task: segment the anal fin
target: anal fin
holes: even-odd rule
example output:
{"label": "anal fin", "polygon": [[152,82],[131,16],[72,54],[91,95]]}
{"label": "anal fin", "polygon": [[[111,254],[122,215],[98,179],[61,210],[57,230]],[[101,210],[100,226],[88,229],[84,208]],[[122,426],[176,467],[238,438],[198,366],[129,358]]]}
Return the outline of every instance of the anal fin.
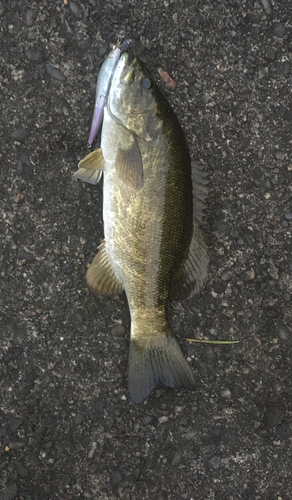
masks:
{"label": "anal fin", "polygon": [[86,274],[86,278],[87,284],[92,291],[99,294],[108,294],[112,295],[121,293],[123,290],[123,286],[119,279],[117,278],[111,263],[106,252],[105,242],[104,239],[99,247],[99,250],[93,261],[89,267]]}

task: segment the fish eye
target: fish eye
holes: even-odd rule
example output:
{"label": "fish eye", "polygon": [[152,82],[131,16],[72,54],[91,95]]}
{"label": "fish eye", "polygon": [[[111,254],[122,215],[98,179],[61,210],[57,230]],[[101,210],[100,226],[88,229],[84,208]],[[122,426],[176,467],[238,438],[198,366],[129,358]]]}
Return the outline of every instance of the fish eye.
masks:
{"label": "fish eye", "polygon": [[141,86],[146,89],[147,89],[151,88],[152,84],[151,80],[147,77],[143,78],[141,82]]}

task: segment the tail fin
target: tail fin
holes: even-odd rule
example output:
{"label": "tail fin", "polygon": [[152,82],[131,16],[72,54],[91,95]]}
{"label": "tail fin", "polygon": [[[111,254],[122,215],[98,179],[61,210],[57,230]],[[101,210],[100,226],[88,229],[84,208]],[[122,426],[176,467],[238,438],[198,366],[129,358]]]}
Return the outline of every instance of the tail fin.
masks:
{"label": "tail fin", "polygon": [[137,405],[143,401],[156,386],[160,383],[170,387],[190,389],[194,389],[194,377],[190,367],[185,358],[178,344],[172,336],[155,337],[147,346],[140,345],[137,341],[133,339],[130,344],[128,376],[129,390],[131,401],[133,405]]}

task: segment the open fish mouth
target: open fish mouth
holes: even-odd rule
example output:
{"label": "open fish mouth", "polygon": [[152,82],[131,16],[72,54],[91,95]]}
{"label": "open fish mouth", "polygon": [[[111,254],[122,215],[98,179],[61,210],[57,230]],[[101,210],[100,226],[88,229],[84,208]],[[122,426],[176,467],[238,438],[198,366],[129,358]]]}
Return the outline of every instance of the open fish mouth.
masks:
{"label": "open fish mouth", "polygon": [[106,104],[111,85],[111,83],[122,54],[129,46],[132,40],[127,40],[120,45],[113,48],[113,49],[102,65],[97,81],[95,106],[92,123],[88,142],[90,146],[93,142],[98,132],[102,122],[103,118],[104,108]]}

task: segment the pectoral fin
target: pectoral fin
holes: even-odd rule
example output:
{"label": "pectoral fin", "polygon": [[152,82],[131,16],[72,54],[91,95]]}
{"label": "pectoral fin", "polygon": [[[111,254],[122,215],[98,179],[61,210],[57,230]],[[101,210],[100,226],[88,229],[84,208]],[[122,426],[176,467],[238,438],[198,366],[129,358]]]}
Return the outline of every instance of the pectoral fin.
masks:
{"label": "pectoral fin", "polygon": [[87,284],[95,293],[102,294],[118,294],[122,292],[123,286],[116,276],[111,263],[106,252],[105,242],[104,239],[99,248],[99,250],[93,261],[89,267],[86,274],[86,278]]}
{"label": "pectoral fin", "polygon": [[97,149],[87,155],[84,159],[79,162],[78,167],[78,171],[73,174],[74,177],[94,185],[100,181],[102,174],[103,169],[104,171],[104,161],[102,151],[101,149]]}
{"label": "pectoral fin", "polygon": [[130,143],[128,148],[119,147],[116,160],[116,168],[122,181],[129,185],[131,187],[138,189],[142,187],[144,181],[143,170],[143,166],[141,154],[139,146],[137,141],[133,135],[131,135]]}

